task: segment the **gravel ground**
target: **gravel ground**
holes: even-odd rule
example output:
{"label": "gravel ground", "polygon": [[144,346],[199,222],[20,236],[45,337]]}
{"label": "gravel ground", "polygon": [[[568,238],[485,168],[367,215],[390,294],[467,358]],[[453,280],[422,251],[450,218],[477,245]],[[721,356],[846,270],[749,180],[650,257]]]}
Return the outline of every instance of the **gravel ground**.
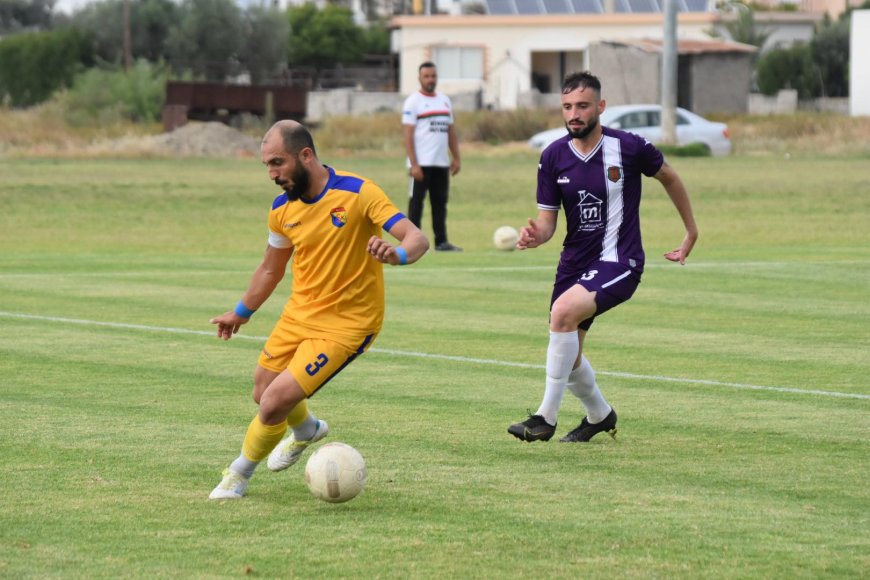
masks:
{"label": "gravel ground", "polygon": [[259,155],[260,141],[237,130],[218,122],[190,123],[169,133],[144,137],[127,137],[94,144],[88,147],[87,152],[95,154],[117,154],[122,155],[137,154],[164,157],[215,157],[219,158],[238,157],[251,157]]}

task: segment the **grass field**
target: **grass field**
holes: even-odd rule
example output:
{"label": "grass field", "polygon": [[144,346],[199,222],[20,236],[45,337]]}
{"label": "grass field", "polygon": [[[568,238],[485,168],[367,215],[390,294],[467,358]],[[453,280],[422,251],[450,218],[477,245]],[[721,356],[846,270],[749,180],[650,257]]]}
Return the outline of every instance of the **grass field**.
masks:
{"label": "grass field", "polygon": [[[318,503],[304,487],[301,465],[278,475],[260,469],[242,502],[210,502],[206,498],[237,451],[255,408],[248,393],[256,356],[290,289],[287,280],[238,337],[227,343],[214,339],[207,319],[235,305],[266,245],[265,217],[275,192],[257,160],[0,160],[0,532],[0,578],[304,577],[309,578],[499,578],[534,575],[561,578],[866,578],[870,573],[870,194],[866,158],[756,157],[671,160],[690,187],[702,235],[687,267],[672,265],[659,256],[681,241],[681,223],[657,182],[647,182],[643,215],[649,267],[632,302],[604,315],[591,330],[586,349],[604,392],[620,413],[619,439],[601,437],[586,445],[524,444],[507,435],[505,427],[536,408],[543,390],[548,300],[559,244],[527,252],[496,252],[489,241],[497,225],[522,225],[534,212],[535,155],[520,148],[466,151],[463,172],[452,182],[449,227],[463,254],[430,254],[413,267],[387,269],[388,303],[386,326],[372,349],[314,398],[312,409],[331,424],[330,440],[350,443],[365,455],[370,473],[366,492],[346,505]],[[321,150],[323,161],[373,177],[405,208],[405,178],[400,156],[333,157]],[[560,417],[559,437],[583,418],[579,404],[568,394]]]}

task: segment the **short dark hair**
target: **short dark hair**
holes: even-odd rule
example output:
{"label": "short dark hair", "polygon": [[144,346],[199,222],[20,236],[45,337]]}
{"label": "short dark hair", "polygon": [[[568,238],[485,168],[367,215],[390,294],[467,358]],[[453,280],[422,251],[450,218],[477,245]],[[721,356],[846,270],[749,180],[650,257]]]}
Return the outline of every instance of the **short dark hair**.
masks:
{"label": "short dark hair", "polygon": [[311,148],[315,156],[317,155],[312,135],[304,125],[299,124],[290,126],[283,126],[280,130],[284,145],[285,151],[292,154],[297,155],[305,148]]}
{"label": "short dark hair", "polygon": [[592,88],[600,97],[601,89],[601,85],[600,80],[589,71],[585,71],[577,73],[573,73],[565,77],[561,89],[562,94],[567,94],[579,88],[587,89]]}
{"label": "short dark hair", "polygon": [[436,66],[434,62],[430,61],[426,61],[421,64],[418,68],[418,73],[424,68],[436,68]]}

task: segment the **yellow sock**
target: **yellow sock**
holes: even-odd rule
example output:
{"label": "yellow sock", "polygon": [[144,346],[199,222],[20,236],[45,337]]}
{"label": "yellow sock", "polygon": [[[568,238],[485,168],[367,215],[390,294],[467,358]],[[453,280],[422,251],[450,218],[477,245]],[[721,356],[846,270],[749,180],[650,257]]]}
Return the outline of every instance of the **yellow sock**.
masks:
{"label": "yellow sock", "polygon": [[309,413],[307,399],[303,399],[289,412],[287,420],[287,425],[291,428],[301,425],[307,418]]}
{"label": "yellow sock", "polygon": [[276,425],[266,425],[262,423],[258,415],[256,415],[250,424],[245,437],[242,448],[242,452],[247,459],[258,462],[263,460],[281,440],[286,432],[288,427],[286,422]]}

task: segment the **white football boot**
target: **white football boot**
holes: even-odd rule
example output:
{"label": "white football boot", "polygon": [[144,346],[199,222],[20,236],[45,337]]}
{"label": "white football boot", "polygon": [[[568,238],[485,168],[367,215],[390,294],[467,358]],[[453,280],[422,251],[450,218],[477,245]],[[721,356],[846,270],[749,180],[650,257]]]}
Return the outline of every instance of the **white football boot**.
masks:
{"label": "white football boot", "polygon": [[211,493],[208,499],[240,499],[244,497],[248,485],[249,479],[227,468],[223,473],[223,479]]}
{"label": "white football boot", "polygon": [[286,469],[296,463],[300,458],[308,446],[326,437],[329,431],[328,425],[325,421],[317,420],[315,433],[311,439],[297,441],[292,433],[275,447],[268,457],[267,464],[268,468],[272,471],[280,471]]}

